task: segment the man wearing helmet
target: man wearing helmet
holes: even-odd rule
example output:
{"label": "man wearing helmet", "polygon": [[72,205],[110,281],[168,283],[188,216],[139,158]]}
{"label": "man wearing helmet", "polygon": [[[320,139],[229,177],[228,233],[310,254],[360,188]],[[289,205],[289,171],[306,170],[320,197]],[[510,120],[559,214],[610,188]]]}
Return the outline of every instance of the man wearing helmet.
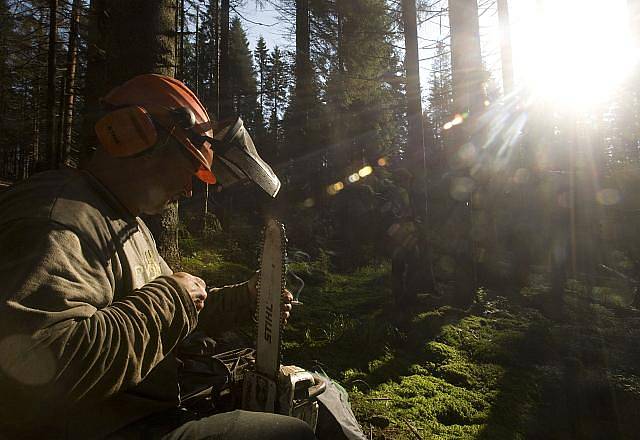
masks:
{"label": "man wearing helmet", "polygon": [[[0,194],[0,393],[0,439],[27,438],[269,438],[314,439],[313,432],[304,422],[284,416],[236,411],[186,423],[173,411],[180,403],[176,360],[171,351],[196,328],[215,334],[251,319],[256,287],[249,282],[212,291],[208,298],[204,280],[186,273],[173,273],[158,253],[152,237],[139,214],[157,214],[171,201],[190,194],[193,174],[205,182],[226,184],[234,179],[251,179],[274,197],[281,185],[270,167],[259,157],[240,120],[215,134],[205,109],[191,90],[178,81],[161,75],[139,75],[104,97],[105,114],[95,126],[100,144],[87,170],[59,170],[40,173]],[[286,304],[283,312],[287,317],[291,304]],[[155,419],[151,430],[146,420]]]}

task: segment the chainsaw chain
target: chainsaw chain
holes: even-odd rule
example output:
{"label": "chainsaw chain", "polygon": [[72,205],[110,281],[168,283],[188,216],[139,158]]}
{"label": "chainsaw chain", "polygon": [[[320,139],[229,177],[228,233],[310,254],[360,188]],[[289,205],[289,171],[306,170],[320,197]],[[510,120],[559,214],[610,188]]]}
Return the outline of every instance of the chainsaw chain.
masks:
{"label": "chainsaw chain", "polygon": [[[286,277],[287,240],[285,228],[284,224],[277,220],[276,222],[280,229],[280,238],[281,268],[281,291],[279,307],[279,330],[278,353],[278,360],[281,365],[282,363],[282,342],[284,327],[284,320],[282,312],[283,301],[285,289]],[[256,285],[257,294],[256,297],[256,309],[254,321],[255,337],[256,341],[259,332],[258,309],[260,302],[260,286],[262,275],[262,271],[260,271]],[[264,248],[267,224],[263,229],[262,237],[260,245],[260,255],[258,264],[261,269],[264,256]]]}

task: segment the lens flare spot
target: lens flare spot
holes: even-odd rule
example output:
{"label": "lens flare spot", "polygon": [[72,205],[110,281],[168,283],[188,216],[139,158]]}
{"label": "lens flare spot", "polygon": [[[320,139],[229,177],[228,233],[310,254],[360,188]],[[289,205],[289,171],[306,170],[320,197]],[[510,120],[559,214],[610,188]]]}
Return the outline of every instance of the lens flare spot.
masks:
{"label": "lens flare spot", "polygon": [[379,166],[383,167],[389,164],[387,158],[383,157],[380,157],[377,162]]}
{"label": "lens flare spot", "polygon": [[308,208],[310,208],[314,206],[315,204],[315,200],[312,198],[306,198],[303,203],[303,207]]}
{"label": "lens flare spot", "polygon": [[603,189],[599,191],[596,195],[596,199],[599,204],[606,206],[610,206],[618,204],[620,202],[621,198],[620,192],[616,189],[612,188],[606,188],[608,189]]}
{"label": "lens flare spot", "polygon": [[339,181],[327,187],[327,193],[330,195],[335,195],[343,189],[344,189],[344,185],[343,183]]}
{"label": "lens flare spot", "polygon": [[453,179],[451,185],[450,190],[450,194],[452,198],[458,201],[469,201],[473,192],[475,188],[475,181],[468,177],[459,177]]}
{"label": "lens flare spot", "polygon": [[372,174],[373,170],[374,169],[370,166],[366,166],[364,167],[358,171],[358,175],[362,178],[363,178]]}
{"label": "lens flare spot", "polygon": [[454,127],[463,123],[465,118],[466,118],[467,114],[456,114],[452,120],[444,124],[443,127],[444,130],[448,130]]}
{"label": "lens flare spot", "polygon": [[355,183],[360,180],[360,177],[358,173],[353,173],[347,177],[348,182],[351,183]]}

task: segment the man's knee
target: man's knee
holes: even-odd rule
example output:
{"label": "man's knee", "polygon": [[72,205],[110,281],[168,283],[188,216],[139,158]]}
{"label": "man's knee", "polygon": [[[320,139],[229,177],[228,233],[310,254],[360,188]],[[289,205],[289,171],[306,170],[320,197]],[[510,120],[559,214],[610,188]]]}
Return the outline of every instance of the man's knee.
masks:
{"label": "man's knee", "polygon": [[284,416],[280,416],[284,419],[283,426],[281,435],[273,438],[286,438],[294,440],[316,440],[314,432],[310,426],[305,422],[299,419],[292,417]]}
{"label": "man's knee", "polygon": [[189,422],[168,434],[164,440],[218,438],[232,440],[238,439],[247,440],[251,439],[270,440],[288,439],[293,440],[316,440],[315,434],[308,424],[296,418],[275,414],[237,410],[233,412],[218,414],[195,421]]}

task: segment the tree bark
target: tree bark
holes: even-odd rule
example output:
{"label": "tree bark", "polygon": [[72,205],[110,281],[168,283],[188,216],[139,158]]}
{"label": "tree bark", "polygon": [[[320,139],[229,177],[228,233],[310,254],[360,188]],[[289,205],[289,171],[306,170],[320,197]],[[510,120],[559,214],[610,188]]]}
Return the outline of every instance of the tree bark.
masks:
{"label": "tree bark", "polygon": [[[123,83],[134,76],[145,73],[154,73],[174,76],[176,63],[175,54],[175,39],[177,27],[175,20],[176,0],[145,0],[132,3],[127,0],[93,0],[91,14],[92,23],[91,28],[87,87],[91,94],[87,103],[89,110],[94,112],[93,122],[98,115],[99,104],[98,99],[106,94],[110,89]],[[159,251],[171,267],[175,268],[179,267],[179,252],[177,236],[178,222],[178,204],[173,204],[158,218],[148,219],[157,241]],[[93,131],[93,123],[89,127]]]}
{"label": "tree bark", "polygon": [[214,31],[213,35],[214,41],[213,49],[214,59],[214,64],[211,70],[211,76],[212,80],[211,83],[214,88],[212,92],[214,106],[214,117],[219,120],[220,114],[220,49],[219,51],[220,43],[220,9],[218,0],[212,0],[214,7]]}
{"label": "tree bark", "polygon": [[[486,79],[482,63],[477,0],[449,0],[449,17],[451,32],[452,69],[454,102],[453,110],[464,117],[463,123],[452,129],[452,140],[454,144],[449,154],[450,163],[455,164],[459,159],[458,152],[468,145],[474,132],[476,123],[483,110],[486,98],[484,84]],[[456,305],[463,308],[469,306],[473,301],[478,277],[475,256],[475,245],[471,234],[474,220],[473,203],[473,192],[469,191],[462,199],[451,200],[449,223],[452,227],[452,235],[449,240],[453,245],[452,251],[456,259],[456,280],[455,301]],[[461,162],[461,166],[454,166],[450,175],[450,184],[452,188],[463,179],[469,179],[469,164]]]}
{"label": "tree bark", "polygon": [[312,85],[312,76],[310,56],[310,32],[309,9],[309,0],[296,0],[296,54],[295,77],[295,95],[297,106],[296,111],[301,113],[302,128],[306,128],[308,121],[308,108]]}
{"label": "tree bark", "polygon": [[219,116],[220,120],[233,114],[233,106],[231,92],[231,88],[229,58],[229,31],[230,27],[229,16],[229,8],[230,10],[229,0],[221,0],[220,13],[220,21],[219,66],[219,79],[218,83],[219,101]]}
{"label": "tree bark", "polygon": [[484,90],[485,75],[483,70],[481,52],[477,0],[449,0],[449,8],[451,35],[452,69],[454,96],[454,108],[456,112],[462,114],[467,112],[474,114],[481,111],[484,106],[485,97]]}
{"label": "tree bark", "polygon": [[58,0],[49,0],[49,25],[48,48],[47,96],[47,135],[48,145],[46,159],[46,167],[53,169],[57,167],[57,158],[56,113],[56,109],[55,105],[56,99],[56,62],[57,28],[57,14]]}
{"label": "tree bark", "polygon": [[70,24],[66,72],[65,99],[63,116],[62,143],[60,150],[60,163],[64,163],[68,155],[71,145],[73,119],[75,98],[76,76],[77,66],[79,21],[81,4],[81,0],[73,0]]}
{"label": "tree bark", "polygon": [[502,68],[503,86],[504,94],[506,95],[512,92],[514,88],[514,79],[513,58],[511,40],[510,22],[508,0],[497,0],[497,4],[501,37],[501,56]]}
{"label": "tree bark", "polygon": [[415,0],[402,0],[402,6],[404,26],[405,50],[406,93],[407,101],[408,123],[408,156],[413,163],[423,164],[424,141],[424,137],[419,69],[419,57],[418,52],[416,6]]}

